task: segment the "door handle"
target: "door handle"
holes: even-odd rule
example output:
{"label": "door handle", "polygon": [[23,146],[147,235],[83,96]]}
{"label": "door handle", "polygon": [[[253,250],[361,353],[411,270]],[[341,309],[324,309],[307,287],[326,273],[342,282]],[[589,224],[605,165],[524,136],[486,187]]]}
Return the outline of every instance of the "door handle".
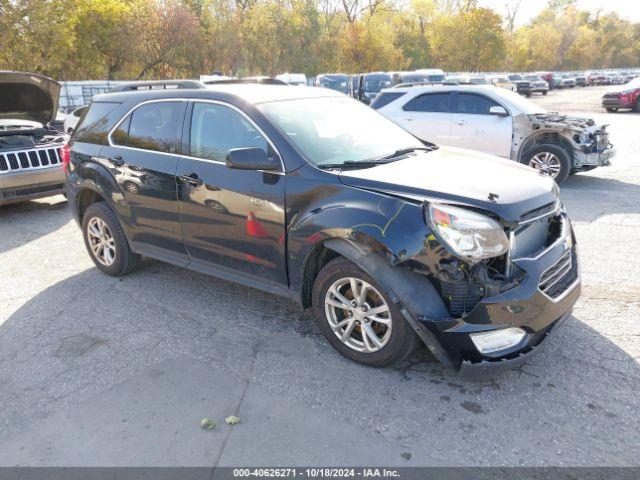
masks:
{"label": "door handle", "polygon": [[116,155],[108,158],[106,159],[111,163],[116,166],[121,166],[125,163],[120,155]]}
{"label": "door handle", "polygon": [[415,120],[415,118],[411,117],[405,117],[405,120],[410,122]]}
{"label": "door handle", "polygon": [[454,123],[461,126],[466,124],[467,123],[463,120],[457,120],[459,121],[454,121]]}
{"label": "door handle", "polygon": [[200,186],[204,183],[203,182],[194,171],[192,173],[185,175],[181,175],[179,178],[184,181],[184,182],[193,186]]}

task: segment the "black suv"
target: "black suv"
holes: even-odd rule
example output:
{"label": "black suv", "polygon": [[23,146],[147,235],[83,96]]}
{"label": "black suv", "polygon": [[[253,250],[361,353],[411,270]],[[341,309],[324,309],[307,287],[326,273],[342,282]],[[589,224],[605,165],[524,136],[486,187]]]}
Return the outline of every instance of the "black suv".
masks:
{"label": "black suv", "polygon": [[517,163],[463,150],[440,148],[420,141],[373,110],[341,94],[326,89],[267,85],[220,85],[210,89],[113,93],[96,96],[63,154],[67,175],[69,204],[82,230],[88,251],[99,270],[118,277],[132,271],[144,255],[298,300],[303,307],[312,307],[323,335],[341,354],[364,364],[384,367],[407,357],[419,337],[445,365],[470,370],[522,362],[567,317],[581,290],[572,226],[558,199],[558,189],[553,180]]}

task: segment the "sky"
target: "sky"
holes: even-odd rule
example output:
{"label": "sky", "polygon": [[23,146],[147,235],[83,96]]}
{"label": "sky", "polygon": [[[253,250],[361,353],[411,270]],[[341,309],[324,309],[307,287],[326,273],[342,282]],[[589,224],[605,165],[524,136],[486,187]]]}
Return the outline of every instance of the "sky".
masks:
{"label": "sky", "polygon": [[[577,8],[584,10],[595,11],[602,8],[604,12],[614,11],[622,18],[635,22],[640,22],[640,3],[636,0],[577,0]],[[516,24],[519,25],[526,23],[537,15],[548,3],[544,0],[522,0],[520,6],[516,20]],[[478,5],[491,8],[502,14],[505,10],[505,4],[510,0],[479,0]]]}

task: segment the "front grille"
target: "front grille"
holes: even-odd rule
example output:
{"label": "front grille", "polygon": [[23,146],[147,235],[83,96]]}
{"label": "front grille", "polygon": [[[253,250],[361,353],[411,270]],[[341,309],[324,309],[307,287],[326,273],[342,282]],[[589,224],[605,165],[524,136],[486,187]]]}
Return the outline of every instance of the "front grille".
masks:
{"label": "front grille", "polygon": [[0,152],[0,174],[21,171],[45,168],[52,166],[59,165],[61,161],[58,147],[49,147],[47,148],[40,148],[10,152]]}
{"label": "front grille", "polygon": [[555,298],[562,294],[577,278],[577,262],[575,257],[574,248],[564,254],[557,262],[543,273],[539,285],[540,290],[551,298]]}
{"label": "front grille", "polygon": [[527,212],[521,216],[521,222],[525,222],[533,220],[553,213],[558,210],[558,202],[554,201],[543,206]]}

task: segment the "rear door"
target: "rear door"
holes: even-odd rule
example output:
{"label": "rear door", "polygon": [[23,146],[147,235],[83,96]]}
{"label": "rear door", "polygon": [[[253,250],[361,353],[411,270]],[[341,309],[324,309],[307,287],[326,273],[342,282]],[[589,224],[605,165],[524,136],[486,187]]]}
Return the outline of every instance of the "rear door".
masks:
{"label": "rear door", "polygon": [[188,263],[188,258],[183,241],[178,212],[177,191],[175,174],[179,159],[178,148],[187,101],[175,100],[154,101],[140,104],[119,122],[109,136],[109,145],[103,147],[100,153],[104,163],[111,171],[123,194],[123,203],[129,208],[129,215],[124,218],[134,250],[181,265]]}
{"label": "rear door", "polygon": [[512,119],[510,115],[505,116],[493,115],[488,112],[492,106],[503,106],[486,96],[475,93],[466,93],[458,92],[454,97],[455,108],[451,118],[451,146],[476,150],[510,159],[512,135]]}
{"label": "rear door", "polygon": [[248,274],[267,282],[286,284],[285,251],[285,222],[284,195],[285,177],[282,172],[270,172],[229,169],[225,163],[227,153],[231,148],[256,147],[264,149],[268,156],[278,157],[276,150],[251,119],[238,109],[228,104],[212,101],[194,101],[190,107],[185,128],[184,143],[188,151],[180,160],[178,167],[178,190],[180,214],[184,238],[193,267],[204,271],[225,269],[236,274]]}
{"label": "rear door", "polygon": [[394,112],[392,119],[401,126],[415,135],[422,140],[428,141],[436,144],[446,146],[450,144],[451,124],[451,97],[450,92],[438,92],[436,93],[424,93],[413,98],[403,105],[398,111]]}

